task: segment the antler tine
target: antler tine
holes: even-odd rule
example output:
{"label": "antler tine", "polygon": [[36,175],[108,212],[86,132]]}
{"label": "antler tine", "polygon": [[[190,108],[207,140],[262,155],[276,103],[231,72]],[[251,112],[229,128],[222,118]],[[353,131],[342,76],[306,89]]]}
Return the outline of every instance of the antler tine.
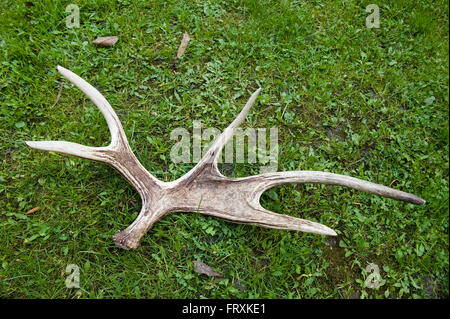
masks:
{"label": "antler tine", "polygon": [[337,233],[332,229],[322,224],[308,220],[303,219],[292,216],[282,214],[278,214],[265,209],[261,207],[257,209],[258,213],[257,216],[259,220],[249,224],[265,227],[279,229],[300,231],[308,233],[312,233],[322,235],[333,236],[337,236]]}
{"label": "antler tine", "polygon": [[224,131],[214,143],[205,155],[204,157],[205,161],[212,161],[214,166],[217,167],[217,160],[221,153],[223,148],[228,141],[232,138],[237,128],[239,127],[246,117],[250,109],[253,105],[255,101],[261,90],[259,87],[251,96],[244,107],[239,114],[235,119]]}
{"label": "antler tine", "polygon": [[235,119],[224,131],[216,140],[208,150],[200,161],[197,165],[199,167],[204,165],[207,163],[211,163],[217,169],[217,160],[221,153],[223,148],[228,141],[232,138],[236,130],[242,123],[246,117],[250,109],[253,105],[255,101],[261,90],[259,87],[251,96],[239,114]]}
{"label": "antler tine", "polygon": [[222,150],[225,145],[233,136],[236,130],[242,123],[246,117],[250,109],[253,105],[255,101],[261,90],[259,87],[251,96],[244,107],[239,114],[235,119],[224,131],[214,143],[205,155],[204,158],[206,160],[213,160],[214,164],[217,164],[217,159],[220,155]]}
{"label": "antler tine", "polygon": [[60,66],[56,66],[57,71],[86,94],[90,99],[98,108],[102,113],[107,123],[111,136],[111,146],[114,147],[119,143],[124,143],[128,144],[127,138],[120,140],[120,136],[126,137],[120,121],[117,115],[109,103],[103,95],[95,88],[83,79],[71,71]]}
{"label": "antler tine", "polygon": [[109,162],[109,158],[104,156],[104,152],[108,150],[114,150],[120,144],[129,148],[128,142],[119,119],[114,111],[108,102],[100,92],[80,77],[71,71],[60,66],[56,66],[57,71],[76,86],[88,96],[91,100],[99,109],[102,113],[107,123],[111,136],[111,143],[106,147],[90,147],[75,143],[63,141],[29,141],[25,142],[28,147],[42,150],[58,152],[98,161]]}
{"label": "antler tine", "polygon": [[261,194],[268,189],[283,184],[288,184],[297,183],[301,184],[306,183],[319,183],[323,184],[343,186],[389,198],[414,204],[421,205],[426,203],[426,201],[415,195],[401,191],[388,187],[345,175],[316,171],[292,171],[290,172],[281,172],[269,173],[253,176],[250,178],[255,178],[257,184],[256,187],[257,192]]}
{"label": "antler tine", "polygon": [[28,147],[40,150],[56,152],[62,153],[79,157],[92,160],[104,162],[108,162],[111,160],[105,156],[105,151],[109,150],[109,147],[91,147],[71,142],[61,141],[25,141],[25,143]]}
{"label": "antler tine", "polygon": [[237,195],[234,199],[229,199],[235,202],[226,208],[220,209],[200,209],[199,213],[205,214],[226,220],[235,223],[245,224],[277,229],[292,230],[331,236],[337,236],[336,232],[330,228],[322,224],[288,215],[275,213],[262,207],[259,202],[259,195],[252,198],[252,196],[239,196],[246,192],[242,190],[241,194]]}
{"label": "antler tine", "polygon": [[91,147],[71,142],[63,141],[26,141],[25,144],[31,148],[48,151],[52,151],[107,163],[115,168],[125,176],[135,187],[140,192],[141,196],[145,193],[145,183],[161,186],[163,183],[154,177],[141,165],[131,149],[120,121],[116,113],[103,95],[91,85],[83,79],[71,71],[60,66],[56,66],[57,71],[86,94],[102,113],[107,123],[111,136],[111,141],[109,145],[104,147]]}
{"label": "antler tine", "polygon": [[262,88],[258,88],[251,96],[244,107],[235,119],[213,143],[198,163],[188,172],[177,180],[165,184],[170,185],[176,185],[180,183],[192,180],[206,168],[209,168],[208,172],[214,175],[208,175],[209,180],[210,179],[215,177],[224,178],[224,177],[217,168],[217,160],[221,153],[224,146],[233,136],[236,130],[244,120],[250,109],[254,103]]}

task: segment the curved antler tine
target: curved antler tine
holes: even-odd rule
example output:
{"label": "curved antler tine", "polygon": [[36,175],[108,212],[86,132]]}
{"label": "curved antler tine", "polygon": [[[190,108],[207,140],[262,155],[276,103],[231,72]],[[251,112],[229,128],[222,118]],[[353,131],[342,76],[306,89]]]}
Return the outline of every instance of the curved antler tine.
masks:
{"label": "curved antler tine", "polygon": [[222,149],[225,145],[233,136],[236,130],[241,124],[244,120],[250,109],[253,105],[255,101],[261,90],[259,87],[251,96],[244,107],[239,114],[235,119],[224,131],[217,139],[212,145],[200,162],[213,162],[216,166],[218,156],[220,156]]}
{"label": "curved antler tine", "polygon": [[280,172],[263,174],[252,177],[255,178],[257,191],[261,194],[268,189],[281,184],[302,183],[319,183],[323,184],[343,186],[389,198],[419,205],[427,203],[426,201],[415,195],[394,189],[378,184],[373,183],[349,176],[325,172],[315,171],[293,171],[289,172]]}
{"label": "curved antler tine", "polygon": [[140,193],[142,198],[150,197],[149,190],[153,190],[161,187],[162,182],[157,179],[144,168],[132,151],[130,147],[124,131],[117,115],[103,95],[95,88],[73,72],[58,65],[56,69],[67,79],[84,92],[99,109],[102,113],[108,125],[111,136],[111,143],[105,147],[91,147],[75,143],[63,141],[29,141],[25,142],[27,146],[37,149],[62,153],[98,161],[105,162],[117,169]]}
{"label": "curved antler tine", "polygon": [[109,103],[103,95],[95,88],[83,79],[71,71],[60,66],[55,67],[59,73],[76,86],[87,95],[90,99],[99,109],[102,113],[106,121],[111,134],[111,138],[112,138],[110,146],[115,146],[120,143],[128,144],[127,139],[120,139],[119,136],[125,136],[122,126],[119,119],[117,115]]}

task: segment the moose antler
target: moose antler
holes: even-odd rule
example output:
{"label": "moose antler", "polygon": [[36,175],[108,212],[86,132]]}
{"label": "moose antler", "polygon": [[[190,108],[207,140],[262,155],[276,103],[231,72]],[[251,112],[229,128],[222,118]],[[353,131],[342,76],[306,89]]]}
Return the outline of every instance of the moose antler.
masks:
{"label": "moose antler", "polygon": [[319,223],[276,213],[264,209],[260,204],[260,197],[264,191],[277,185],[295,183],[318,183],[344,186],[366,192],[415,204],[425,204],[424,200],[414,195],[352,177],[325,172],[311,171],[298,171],[269,173],[241,178],[230,178],[222,175],[217,168],[217,160],[225,144],[232,138],[235,131],[244,120],[249,110],[254,103],[261,89],[254,92],[239,115],[212,145],[200,161],[186,174],[173,182],[164,182],[157,179],[144,168],[132,152],[121,124],[115,112],[105,98],[92,86],[77,75],[61,66],[56,66],[57,71],[84,92],[100,110],[105,118],[111,134],[111,143],[105,147],[90,147],[70,142],[60,141],[27,141],[26,145],[32,148],[62,153],[88,159],[107,163],[117,170],[136,188],[142,199],[142,208],[136,220],[126,229],[116,233],[113,237],[117,246],[124,249],[137,248],[144,234],[161,218],[170,213],[177,212],[195,212],[220,218],[233,222],[281,229],[294,230],[332,236],[337,235],[333,230]]}

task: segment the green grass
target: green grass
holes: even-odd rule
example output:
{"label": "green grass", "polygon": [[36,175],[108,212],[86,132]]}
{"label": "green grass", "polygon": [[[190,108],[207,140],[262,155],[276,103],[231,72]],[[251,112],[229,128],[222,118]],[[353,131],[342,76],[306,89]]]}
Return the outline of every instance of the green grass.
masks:
{"label": "green grass", "polygon": [[[81,28],[68,30],[65,23],[67,1],[32,1],[35,6],[25,6],[24,1],[1,1],[0,10],[0,298],[76,298],[77,289],[65,288],[66,265],[77,264],[81,272],[80,282],[81,298],[224,298],[441,298],[449,296],[449,156],[448,105],[449,101],[448,8],[447,1],[380,1],[380,29],[369,29],[365,27],[367,1],[147,1],[72,1],[80,6]],[[138,193],[108,165],[26,148],[24,140],[66,140],[94,146],[108,145],[110,135],[101,114],[85,96],[56,73],[56,64],[71,69],[100,90],[117,111],[135,154],[146,168],[162,181],[175,180],[193,166],[170,162],[170,132],[177,127],[191,129],[193,120],[202,120],[203,125],[223,129],[232,121],[256,87],[264,88],[244,127],[279,128],[279,170],[319,170],[346,174],[416,194],[429,202],[424,206],[417,206],[343,188],[314,185],[293,185],[278,187],[265,193],[261,202],[267,209],[323,223],[339,232],[336,241],[316,235],[234,224],[195,214],[174,214],[162,219],[146,234],[140,248],[129,252],[115,247],[111,236],[131,223],[141,207]],[[379,265],[382,285],[377,289],[365,288],[366,267],[370,262]],[[225,275],[221,281],[195,273],[193,260],[201,260]],[[90,44],[97,36],[120,35],[120,40],[113,48],[97,48]],[[232,176],[246,176],[258,173],[258,164],[235,164]],[[179,63],[174,58],[184,30],[192,37],[188,48]],[[32,214],[23,214],[37,205],[42,209]],[[54,103],[62,85],[60,100]]]}

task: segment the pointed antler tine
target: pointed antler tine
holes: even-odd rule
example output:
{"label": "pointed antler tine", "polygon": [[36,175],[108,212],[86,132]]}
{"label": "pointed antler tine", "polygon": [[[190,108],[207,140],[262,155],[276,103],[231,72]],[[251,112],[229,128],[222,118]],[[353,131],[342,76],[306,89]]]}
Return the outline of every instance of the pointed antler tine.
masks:
{"label": "pointed antler tine", "polygon": [[79,76],[67,69],[61,66],[57,66],[56,68],[59,73],[76,86],[87,95],[90,99],[99,109],[102,113],[106,121],[111,134],[111,146],[115,146],[119,143],[123,143],[128,144],[126,138],[121,140],[119,139],[120,135],[125,136],[122,126],[119,119],[117,115],[109,103],[103,95],[95,88]]}
{"label": "pointed antler tine", "polygon": [[261,88],[258,88],[251,96],[244,107],[239,114],[226,130],[237,129],[244,120],[250,109],[253,105],[255,101],[261,90]]}
{"label": "pointed antler tine", "polygon": [[301,183],[318,183],[332,185],[343,186],[397,200],[408,202],[414,204],[421,205],[426,203],[426,201],[415,195],[401,191],[382,185],[373,183],[349,176],[325,172],[315,171],[293,171],[291,172],[281,172],[261,174],[254,177],[257,182],[257,188],[259,193],[261,194],[268,189],[281,184]]}
{"label": "pointed antler tine", "polygon": [[75,156],[96,161],[109,162],[109,159],[101,152],[108,149],[106,147],[91,147],[75,143],[63,141],[26,141],[25,143],[28,147],[40,150],[56,152]]}
{"label": "pointed antler tine", "polygon": [[267,210],[262,207],[258,209],[257,219],[261,220],[261,223],[255,223],[256,225],[278,229],[295,230],[310,233],[332,236],[337,236],[337,233],[332,229],[322,224],[315,222],[291,216],[282,214],[278,214]]}
{"label": "pointed antler tine", "polygon": [[250,109],[253,105],[255,101],[261,90],[259,87],[251,96],[244,107],[234,121],[230,124],[213,144],[205,155],[202,159],[204,159],[209,162],[214,161],[212,162],[217,163],[217,159],[220,154],[222,149],[225,145],[233,136],[236,130],[241,124],[244,120]]}
{"label": "pointed antler tine", "polygon": [[[235,223],[239,223],[277,229],[293,230],[323,235],[333,236],[337,236],[336,232],[330,228],[322,224],[315,222],[287,215],[275,213],[264,208],[256,201],[251,200],[247,201],[236,200],[234,206],[232,203],[227,210],[216,209],[206,210],[199,209],[199,213],[208,215],[223,219]],[[240,207],[239,203],[244,205]]]}
{"label": "pointed antler tine", "polygon": [[63,141],[28,141],[24,143],[31,148],[42,150],[58,152],[83,158],[105,162],[111,164],[112,160],[107,154],[106,156],[107,151],[112,150],[119,146],[123,146],[129,149],[128,142],[119,119],[118,119],[117,115],[103,95],[96,89],[79,76],[64,67],[56,66],[57,71],[86,94],[102,113],[107,123],[111,136],[111,142],[109,146],[105,147],[91,147],[75,143]]}
{"label": "pointed antler tine", "polygon": [[212,168],[212,172],[217,175],[222,176],[217,167],[217,159],[226,143],[232,138],[236,130],[244,120],[250,109],[253,105],[255,101],[261,90],[259,87],[251,96],[244,107],[239,114],[235,119],[214,142],[195,167],[194,167],[187,173],[175,182],[188,181],[192,176],[197,174],[206,167]]}

